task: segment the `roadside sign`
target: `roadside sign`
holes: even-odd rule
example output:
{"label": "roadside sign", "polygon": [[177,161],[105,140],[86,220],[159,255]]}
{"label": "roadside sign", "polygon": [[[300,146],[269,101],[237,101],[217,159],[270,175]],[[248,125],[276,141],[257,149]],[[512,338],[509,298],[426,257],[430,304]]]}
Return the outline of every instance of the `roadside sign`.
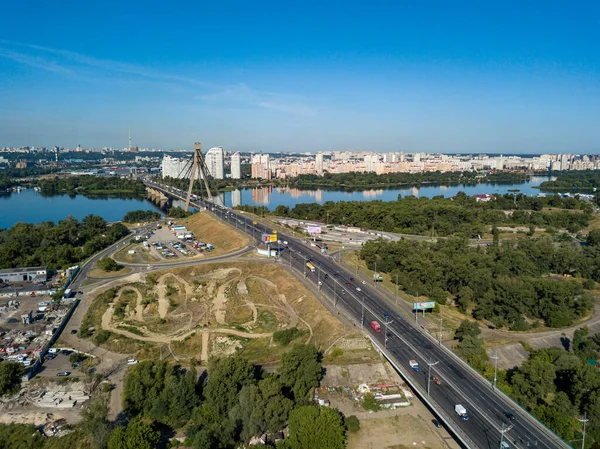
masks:
{"label": "roadside sign", "polygon": [[420,310],[431,309],[435,308],[435,301],[431,301],[433,302],[425,302],[413,303],[413,310]]}

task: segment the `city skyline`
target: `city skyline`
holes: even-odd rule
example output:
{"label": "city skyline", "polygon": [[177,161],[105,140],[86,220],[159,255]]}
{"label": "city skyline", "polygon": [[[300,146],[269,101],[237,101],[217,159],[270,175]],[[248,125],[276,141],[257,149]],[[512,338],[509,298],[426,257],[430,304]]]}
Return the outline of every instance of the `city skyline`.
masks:
{"label": "city skyline", "polygon": [[135,146],[173,150],[200,139],[207,147],[222,146],[244,152],[393,151],[432,153],[580,154],[600,151],[600,58],[593,44],[599,40],[599,5],[582,1],[576,9],[554,1],[540,6],[510,2],[495,6],[449,5],[439,1],[426,7],[375,3],[293,7],[279,5],[262,10],[253,6],[195,5],[164,13],[149,4],[136,1],[119,4],[109,1],[101,9],[92,5],[61,5],[37,1],[4,6],[8,20],[0,37],[0,126],[1,146],[56,145],[63,147],[127,147],[129,129]]}

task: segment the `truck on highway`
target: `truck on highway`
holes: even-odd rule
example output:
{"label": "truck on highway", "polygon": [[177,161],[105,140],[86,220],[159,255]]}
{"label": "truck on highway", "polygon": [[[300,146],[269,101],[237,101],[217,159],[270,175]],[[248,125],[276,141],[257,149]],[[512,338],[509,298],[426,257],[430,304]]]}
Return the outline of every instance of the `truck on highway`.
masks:
{"label": "truck on highway", "polygon": [[414,360],[410,360],[409,363],[410,366],[413,370],[418,371],[419,371],[419,364]]}
{"label": "truck on highway", "polygon": [[458,416],[463,420],[468,420],[469,418],[466,408],[460,404],[456,404],[458,405],[455,405],[455,411]]}
{"label": "truck on highway", "polygon": [[307,261],[306,266],[311,272],[315,272],[315,268],[314,265],[309,262],[308,263]]}
{"label": "truck on highway", "polygon": [[381,328],[380,324],[376,321],[373,321],[369,324],[371,324],[371,326],[375,331],[376,332],[381,332]]}

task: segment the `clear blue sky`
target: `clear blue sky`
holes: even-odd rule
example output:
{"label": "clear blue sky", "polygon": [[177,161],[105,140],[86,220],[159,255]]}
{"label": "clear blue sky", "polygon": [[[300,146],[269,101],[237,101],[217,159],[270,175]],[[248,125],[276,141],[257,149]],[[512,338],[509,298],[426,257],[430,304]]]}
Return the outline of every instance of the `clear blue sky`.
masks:
{"label": "clear blue sky", "polygon": [[192,148],[194,141],[202,141],[204,148],[221,144],[227,149],[276,151],[359,150],[422,152],[493,152],[516,153],[549,152],[600,153],[600,1],[428,1],[210,2],[30,0],[1,2],[0,12],[0,146],[40,145],[74,147],[126,146],[129,128],[135,145],[169,149]]}

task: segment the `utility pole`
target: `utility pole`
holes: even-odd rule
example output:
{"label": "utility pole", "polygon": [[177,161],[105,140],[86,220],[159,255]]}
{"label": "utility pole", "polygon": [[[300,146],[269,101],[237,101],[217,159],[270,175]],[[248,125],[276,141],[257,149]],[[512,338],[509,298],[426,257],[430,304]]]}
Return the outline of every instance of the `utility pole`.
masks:
{"label": "utility pole", "polygon": [[398,303],[398,275],[396,272],[396,289],[395,298],[396,306]]}
{"label": "utility pole", "polygon": [[385,331],[384,338],[384,348],[387,349],[388,333],[388,326],[393,323],[393,321],[389,321],[389,315],[386,313],[384,316],[386,320],[384,324],[385,324],[385,326],[384,333]]}
{"label": "utility pole", "polygon": [[585,447],[586,427],[586,425],[589,420],[587,417],[586,413],[584,413],[583,418],[576,418],[578,421],[583,423],[583,430],[582,449],[586,448]]}
{"label": "utility pole", "polygon": [[431,367],[434,366],[440,362],[438,361],[435,362],[431,361],[430,362],[426,362],[428,366],[428,373],[427,392],[427,397],[429,398],[430,387],[431,373]]}
{"label": "utility pole", "polygon": [[440,321],[439,338],[439,345],[441,345],[442,337],[442,326],[443,318],[444,317],[440,316]]}
{"label": "utility pole", "polygon": [[364,299],[364,294],[361,294],[362,304],[361,321],[361,329],[365,328],[364,327],[365,306]]}
{"label": "utility pole", "polygon": [[494,354],[495,355],[490,358],[494,359],[494,374],[493,385],[493,389],[496,389],[497,377],[497,362],[498,358],[497,351],[496,349]]}
{"label": "utility pole", "polygon": [[335,309],[336,307],[336,289],[337,283],[334,278],[334,289],[333,294],[334,292],[333,303]]}
{"label": "utility pole", "polygon": [[317,274],[318,285],[318,289],[319,291],[321,290],[320,273],[320,269],[318,268],[316,268]]}
{"label": "utility pole", "polygon": [[358,272],[358,254],[355,254],[355,259],[356,263],[355,268],[355,274],[359,273]]}

